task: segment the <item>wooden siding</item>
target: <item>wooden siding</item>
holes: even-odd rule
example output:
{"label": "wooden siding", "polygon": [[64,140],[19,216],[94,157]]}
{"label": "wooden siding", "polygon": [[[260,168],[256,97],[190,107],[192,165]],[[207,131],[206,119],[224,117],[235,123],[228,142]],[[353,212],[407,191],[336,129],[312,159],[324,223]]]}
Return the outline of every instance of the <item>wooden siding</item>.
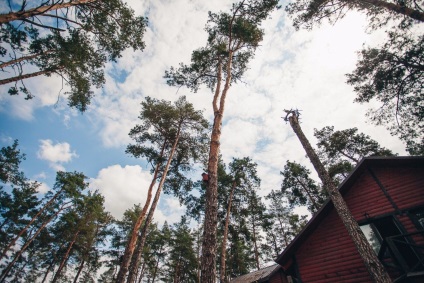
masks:
{"label": "wooden siding", "polygon": [[[333,207],[331,211],[315,230],[300,247],[295,254],[301,278],[304,283],[312,282],[317,283],[372,282],[356,249],[339,217]],[[386,196],[377,182],[368,170],[364,170],[344,196],[350,210],[357,221],[362,221],[372,217],[394,213],[396,205],[399,210],[403,210],[424,204],[424,173],[423,168],[392,168],[372,168],[374,175],[387,191],[391,201]],[[408,216],[403,214],[396,217],[408,233],[415,232],[416,228]]]}
{"label": "wooden siding", "polygon": [[302,282],[306,283],[310,282],[321,283],[365,282],[372,282],[353,243],[350,239],[346,230],[334,209],[333,209],[327,217],[295,254]]}

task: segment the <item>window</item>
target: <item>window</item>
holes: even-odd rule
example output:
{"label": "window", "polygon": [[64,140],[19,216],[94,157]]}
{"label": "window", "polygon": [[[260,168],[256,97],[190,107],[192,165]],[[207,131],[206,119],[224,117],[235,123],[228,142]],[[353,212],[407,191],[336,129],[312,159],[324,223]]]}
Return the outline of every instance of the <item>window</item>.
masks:
{"label": "window", "polygon": [[365,236],[367,240],[370,244],[377,255],[378,255],[381,245],[382,240],[379,238],[378,233],[374,232],[373,227],[370,225],[372,224],[364,224],[366,225],[361,225],[360,227]]}
{"label": "window", "polygon": [[[408,270],[416,265],[419,260],[416,253],[406,235],[402,233],[395,219],[391,216],[378,219],[366,224],[360,226],[367,239],[380,259],[383,260],[393,258],[404,270]],[[423,223],[423,213],[420,218],[419,222]],[[420,217],[418,213],[416,217]]]}

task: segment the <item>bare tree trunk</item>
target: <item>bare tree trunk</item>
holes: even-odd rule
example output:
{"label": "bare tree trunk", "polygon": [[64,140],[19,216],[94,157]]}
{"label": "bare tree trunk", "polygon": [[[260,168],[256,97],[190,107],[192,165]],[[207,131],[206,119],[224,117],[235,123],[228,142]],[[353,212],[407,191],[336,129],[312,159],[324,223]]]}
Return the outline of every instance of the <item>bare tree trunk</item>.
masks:
{"label": "bare tree trunk", "polygon": [[80,232],[81,231],[77,231],[74,235],[73,239],[72,240],[69,244],[68,248],[64,256],[52,281],[52,283],[54,283],[58,280],[65,265],[68,260],[70,253],[75,242]]}
{"label": "bare tree trunk", "polygon": [[135,252],[132,257],[131,266],[129,274],[127,279],[127,283],[131,283],[135,282],[136,270],[141,261],[142,253],[147,236],[147,232],[150,224],[151,224],[156,207],[158,203],[165,180],[171,163],[178,144],[181,128],[181,124],[180,124],[177,131],[176,138],[173,145],[168,158],[167,163],[165,167],[159,184],[154,198],[147,217],[141,232],[141,239],[139,236],[139,244]]}
{"label": "bare tree trunk", "polygon": [[79,5],[87,4],[92,2],[99,1],[97,0],[74,0],[64,3],[62,2],[64,1],[59,1],[55,4],[51,5],[40,6],[36,8],[30,9],[25,11],[11,12],[7,14],[0,14],[0,24],[5,23],[6,23],[17,20],[22,20],[31,17],[35,16],[40,15],[47,12]]}
{"label": "bare tree trunk", "polygon": [[[138,232],[141,226],[150,204],[151,199],[154,185],[155,185],[161,163],[158,163],[155,168],[154,176],[148,190],[147,198],[144,206],[133,228],[125,250],[116,281],[118,283],[124,283],[125,279],[132,256],[136,247],[138,236]],[[167,141],[164,141],[161,151],[160,156],[161,157],[163,156]]]}
{"label": "bare tree trunk", "polygon": [[22,75],[17,76],[1,80],[0,81],[0,85],[2,85],[10,83],[15,82],[29,78],[30,78],[42,75],[48,75],[52,73],[52,71],[39,71],[33,73]]}
{"label": "bare tree trunk", "polygon": [[217,241],[216,237],[217,225],[217,212],[218,208],[217,195],[217,189],[218,185],[217,181],[218,161],[220,146],[220,141],[223,115],[224,113],[225,101],[231,81],[231,72],[233,51],[230,51],[226,72],[227,77],[219,101],[219,108],[217,103],[220,90],[221,72],[221,68],[219,68],[217,79],[218,83],[213,101],[214,116],[214,120],[211,138],[208,165],[208,172],[209,178],[208,185],[206,189],[206,195],[204,228],[202,245],[201,268],[201,283],[215,283],[216,279],[216,268],[215,264],[216,258],[216,245]]}
{"label": "bare tree trunk", "polygon": [[371,246],[366,239],[358,224],[349,210],[346,203],[334,184],[331,178],[304,134],[299,124],[297,111],[286,111],[287,113],[290,124],[301,143],[328,193],[339,216],[346,228],[359,253],[362,258],[367,269],[372,279],[377,283],[388,283],[392,282],[390,277],[377,257]]}
{"label": "bare tree trunk", "polygon": [[232,187],[230,192],[226,214],[226,219],[225,224],[221,249],[221,255],[220,276],[220,281],[221,283],[225,283],[227,280],[225,275],[226,263],[226,246],[228,235],[228,230],[231,211],[232,204],[232,200],[234,195],[234,193],[236,186],[236,181],[233,181]]}
{"label": "bare tree trunk", "polygon": [[20,62],[30,60],[37,57],[42,55],[44,54],[48,54],[53,52],[53,50],[48,50],[50,51],[46,51],[41,54],[41,53],[34,54],[20,57],[20,58],[15,59],[2,63],[0,63],[0,68],[4,68],[14,64],[16,64]]}

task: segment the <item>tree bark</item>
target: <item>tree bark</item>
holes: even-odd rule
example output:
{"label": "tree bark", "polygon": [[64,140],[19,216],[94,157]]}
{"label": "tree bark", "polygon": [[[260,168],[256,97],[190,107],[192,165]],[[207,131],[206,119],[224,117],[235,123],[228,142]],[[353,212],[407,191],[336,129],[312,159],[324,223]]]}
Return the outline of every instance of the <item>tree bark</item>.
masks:
{"label": "tree bark", "polygon": [[159,184],[154,198],[147,217],[141,232],[141,237],[139,241],[139,244],[132,258],[130,271],[127,279],[127,283],[131,283],[135,282],[137,272],[136,271],[141,259],[143,250],[147,235],[148,228],[152,221],[155,210],[158,203],[165,180],[176,149],[177,147],[181,130],[181,123],[180,123],[177,131],[176,138],[173,145],[170,153]]}
{"label": "tree bark", "polygon": [[24,56],[23,56],[19,58],[8,61],[0,64],[0,68],[4,68],[14,64],[16,64],[20,62],[30,60],[37,57],[42,55],[44,54],[48,54],[54,52],[53,50],[48,50],[50,51],[46,51],[41,54],[41,53]]}
{"label": "tree bark", "polygon": [[[39,15],[47,12],[70,7],[74,6],[87,4],[92,2],[99,1],[97,0],[74,0],[66,3],[64,3],[49,5],[42,6],[24,11],[12,12],[7,13],[9,14],[0,14],[0,24],[5,23],[6,23],[17,20],[22,20],[31,17]],[[57,2],[61,2],[63,1],[59,1]]]}
{"label": "tree bark", "polygon": [[15,82],[26,79],[42,75],[49,75],[53,72],[51,71],[40,71],[32,73],[23,75],[21,75],[17,76],[1,80],[0,81],[0,85],[2,85],[10,83]]}
{"label": "tree bark", "polygon": [[385,1],[377,0],[363,0],[363,2],[370,4],[374,6],[380,7],[396,13],[404,15],[421,22],[424,22],[424,13],[414,9],[407,7],[391,3]]}
{"label": "tree bark", "polygon": [[220,282],[222,283],[226,283],[227,281],[225,274],[226,264],[226,246],[228,235],[228,231],[230,216],[232,204],[232,201],[234,194],[235,189],[237,184],[235,180],[233,183],[228,201],[228,205],[227,207],[225,225],[223,234],[223,238],[221,248],[221,255],[220,276]]}
{"label": "tree bark", "polygon": [[75,242],[80,232],[81,231],[77,231],[74,235],[73,239],[72,240],[69,244],[68,248],[64,256],[52,281],[52,283],[54,283],[58,280],[65,265],[68,260],[70,253]]}
{"label": "tree bark", "polygon": [[73,282],[73,283],[77,283],[78,281],[78,279],[80,275],[85,264],[85,259],[83,259],[79,267],[78,266],[78,270]]}
{"label": "tree bark", "polygon": [[[144,206],[133,228],[124,253],[123,258],[117,277],[116,282],[121,283],[125,281],[125,277],[127,273],[131,258],[134,252],[137,243],[138,235],[137,235],[149,207],[152,196],[153,187],[154,187],[161,163],[158,163],[155,168],[154,176],[148,190],[147,198]],[[164,152],[167,141],[164,141],[163,145],[161,150],[160,157],[162,157]]]}
{"label": "tree bark", "polygon": [[372,279],[377,283],[391,283],[392,281],[390,277],[380,262],[371,246],[366,239],[358,224],[349,210],[347,205],[339,191],[338,191],[331,178],[304,134],[298,122],[298,114],[294,111],[286,111],[290,116],[288,119],[290,124],[301,143],[327,191],[340,218],[345,226],[361,257]]}
{"label": "tree bark", "polygon": [[[204,228],[202,245],[201,268],[201,283],[215,283],[216,279],[216,268],[215,264],[216,258],[216,245],[217,241],[216,237],[217,225],[217,211],[218,207],[217,194],[217,182],[218,160],[219,155],[221,130],[225,104],[225,100],[231,81],[231,69],[233,52],[230,50],[227,64],[226,75],[227,75],[224,87],[222,91],[219,104],[219,109],[217,104],[218,100],[219,89],[217,88],[213,102],[214,116],[214,120],[211,138],[208,165],[208,170],[209,178],[208,185],[206,189],[206,195]],[[219,83],[221,79],[219,71],[218,78]]]}

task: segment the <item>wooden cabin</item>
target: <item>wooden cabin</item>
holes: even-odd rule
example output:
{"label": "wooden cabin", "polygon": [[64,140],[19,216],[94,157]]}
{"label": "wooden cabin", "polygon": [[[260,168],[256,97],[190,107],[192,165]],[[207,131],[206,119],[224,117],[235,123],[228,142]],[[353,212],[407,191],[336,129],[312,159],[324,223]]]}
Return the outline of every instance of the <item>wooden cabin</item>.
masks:
{"label": "wooden cabin", "polygon": [[287,279],[280,265],[274,263],[274,265],[266,267],[256,271],[238,277],[230,281],[230,283],[287,283]]}
{"label": "wooden cabin", "polygon": [[[339,189],[352,213],[381,261],[392,278],[394,282],[424,282],[424,157],[372,157],[363,159],[360,163],[339,187]],[[302,231],[278,257],[275,261],[282,266],[288,282],[340,283],[372,282],[363,262],[331,202],[327,201]]]}

